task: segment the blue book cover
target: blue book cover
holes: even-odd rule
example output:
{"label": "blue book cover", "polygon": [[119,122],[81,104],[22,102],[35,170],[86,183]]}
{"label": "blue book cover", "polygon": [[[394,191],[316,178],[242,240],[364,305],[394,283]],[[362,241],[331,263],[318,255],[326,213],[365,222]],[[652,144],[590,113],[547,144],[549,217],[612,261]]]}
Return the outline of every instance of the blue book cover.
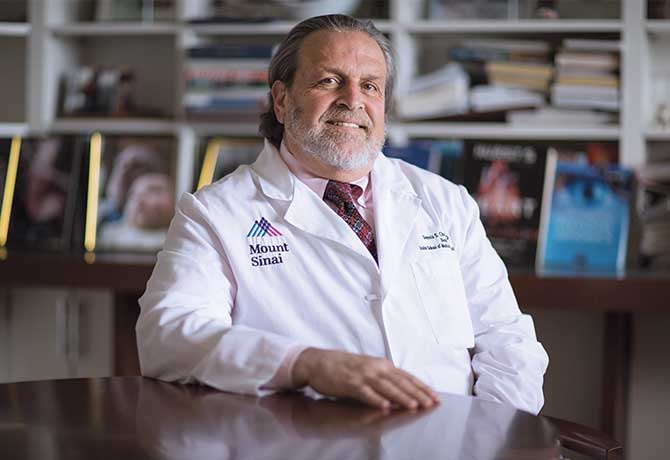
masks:
{"label": "blue book cover", "polygon": [[431,149],[426,145],[422,145],[412,142],[407,145],[408,146],[400,147],[386,145],[383,150],[384,154],[389,157],[401,159],[418,167],[429,170],[430,168]]}
{"label": "blue book cover", "polygon": [[550,193],[545,193],[546,203],[543,208],[537,265],[539,273],[576,273],[618,274],[624,270],[629,224],[629,215],[633,186],[633,172],[618,165],[595,166],[591,164],[563,161],[555,156],[550,159],[553,164],[545,185]]}
{"label": "blue book cover", "polygon": [[447,179],[457,183],[462,182],[462,164],[463,142],[456,140],[416,139],[409,142],[408,145],[402,147],[385,145],[383,151],[385,155],[391,158],[399,158],[409,163],[440,175]]}

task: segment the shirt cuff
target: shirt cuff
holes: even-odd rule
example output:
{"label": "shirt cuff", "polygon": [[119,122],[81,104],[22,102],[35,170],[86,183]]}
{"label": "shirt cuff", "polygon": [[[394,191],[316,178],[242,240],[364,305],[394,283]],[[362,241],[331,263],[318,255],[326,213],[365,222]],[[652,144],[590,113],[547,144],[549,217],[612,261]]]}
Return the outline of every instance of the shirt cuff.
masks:
{"label": "shirt cuff", "polygon": [[293,367],[298,357],[308,346],[300,344],[293,345],[295,346],[290,347],[283,359],[281,364],[271,379],[261,386],[262,389],[271,389],[275,390],[286,389],[293,389],[295,386],[292,380],[292,375]]}

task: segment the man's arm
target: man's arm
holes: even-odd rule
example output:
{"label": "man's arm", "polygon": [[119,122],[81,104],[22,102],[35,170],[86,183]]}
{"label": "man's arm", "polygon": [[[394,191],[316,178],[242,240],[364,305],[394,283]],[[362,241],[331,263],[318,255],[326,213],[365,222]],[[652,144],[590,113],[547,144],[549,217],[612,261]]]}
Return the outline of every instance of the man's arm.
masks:
{"label": "man's arm", "polygon": [[248,327],[233,325],[231,316],[237,287],[229,262],[202,203],[192,195],[184,195],[178,204],[175,217],[170,227],[164,249],[159,254],[157,263],[144,294],[140,299],[141,312],[136,326],[139,357],[143,375],[185,383],[197,381],[222,390],[251,394],[263,394],[262,386],[272,378],[286,354],[301,344],[290,338]]}
{"label": "man's arm", "polygon": [[475,335],[475,346],[472,352],[472,367],[475,374],[474,394],[482,398],[510,404],[520,409],[535,413],[539,412],[544,402],[542,387],[544,374],[548,364],[548,357],[542,345],[537,341],[531,316],[521,313],[510,284],[505,266],[486,237],[476,203],[464,188],[460,187],[468,218],[464,234],[460,264]]}

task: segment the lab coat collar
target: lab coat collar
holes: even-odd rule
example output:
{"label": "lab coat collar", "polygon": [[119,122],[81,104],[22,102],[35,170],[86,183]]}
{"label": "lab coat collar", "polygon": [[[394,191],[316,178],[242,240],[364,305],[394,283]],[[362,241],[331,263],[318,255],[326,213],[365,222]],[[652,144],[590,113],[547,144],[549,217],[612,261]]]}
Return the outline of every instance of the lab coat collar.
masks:
{"label": "lab coat collar", "polygon": [[365,246],[354,232],[350,231],[347,223],[342,219],[318,196],[306,185],[296,178],[290,171],[282,159],[277,149],[266,139],[265,147],[252,167],[258,175],[259,184],[262,191],[268,198],[289,201],[289,205],[285,209],[283,216],[286,222],[298,228],[319,238],[325,238],[356,252],[376,267],[376,263]]}
{"label": "lab coat collar", "polygon": [[[421,207],[421,201],[407,178],[397,165],[379,152],[371,173],[375,211],[376,240],[384,293],[388,290],[397,268],[403,261],[410,236]],[[265,147],[252,167],[258,175],[261,190],[267,197],[291,202],[286,210],[284,217],[286,221],[306,232],[328,239],[354,250],[374,263],[370,254],[358,237],[346,228],[347,224],[304,184],[295,178],[281,158],[276,148],[266,139]]]}
{"label": "lab coat collar", "polygon": [[[261,188],[264,194],[271,198],[285,200],[292,200],[295,187],[296,178],[290,172],[288,168],[281,158],[277,149],[272,143],[265,139],[264,148],[252,166],[253,170],[258,174]],[[372,170],[373,193],[379,190],[389,190],[393,193],[401,194],[408,198],[417,196],[411,184],[404,174],[390,161],[381,153],[379,153]]]}
{"label": "lab coat collar", "polygon": [[256,161],[253,163],[252,168],[258,175],[260,187],[265,195],[273,199],[286,200],[292,200],[293,196],[296,178],[290,172],[287,166],[281,158],[277,149],[271,142],[265,139],[264,147]]}

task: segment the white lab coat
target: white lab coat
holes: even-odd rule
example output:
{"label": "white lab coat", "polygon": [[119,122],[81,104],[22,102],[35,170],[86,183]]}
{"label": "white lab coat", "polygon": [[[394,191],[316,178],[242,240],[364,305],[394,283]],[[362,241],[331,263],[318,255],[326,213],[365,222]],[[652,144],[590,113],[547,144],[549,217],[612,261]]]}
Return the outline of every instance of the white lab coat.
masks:
{"label": "white lab coat", "polygon": [[[462,187],[406,163],[379,155],[371,174],[379,265],[346,223],[307,186],[291,174],[275,148],[267,142],[255,164],[238,168],[234,173],[194,194],[183,194],[146,291],[140,300],[141,312],[136,328],[140,362],[143,375],[184,383],[196,381],[226,391],[263,395],[262,385],[272,378],[289,349],[300,344],[388,358],[397,366],[413,374],[438,391],[478,396],[537,413],[543,404],[542,381],[549,358],[536,339],[531,317],[520,313],[503,264],[486,237],[475,202]],[[254,236],[262,217],[274,227],[266,236]]]}

